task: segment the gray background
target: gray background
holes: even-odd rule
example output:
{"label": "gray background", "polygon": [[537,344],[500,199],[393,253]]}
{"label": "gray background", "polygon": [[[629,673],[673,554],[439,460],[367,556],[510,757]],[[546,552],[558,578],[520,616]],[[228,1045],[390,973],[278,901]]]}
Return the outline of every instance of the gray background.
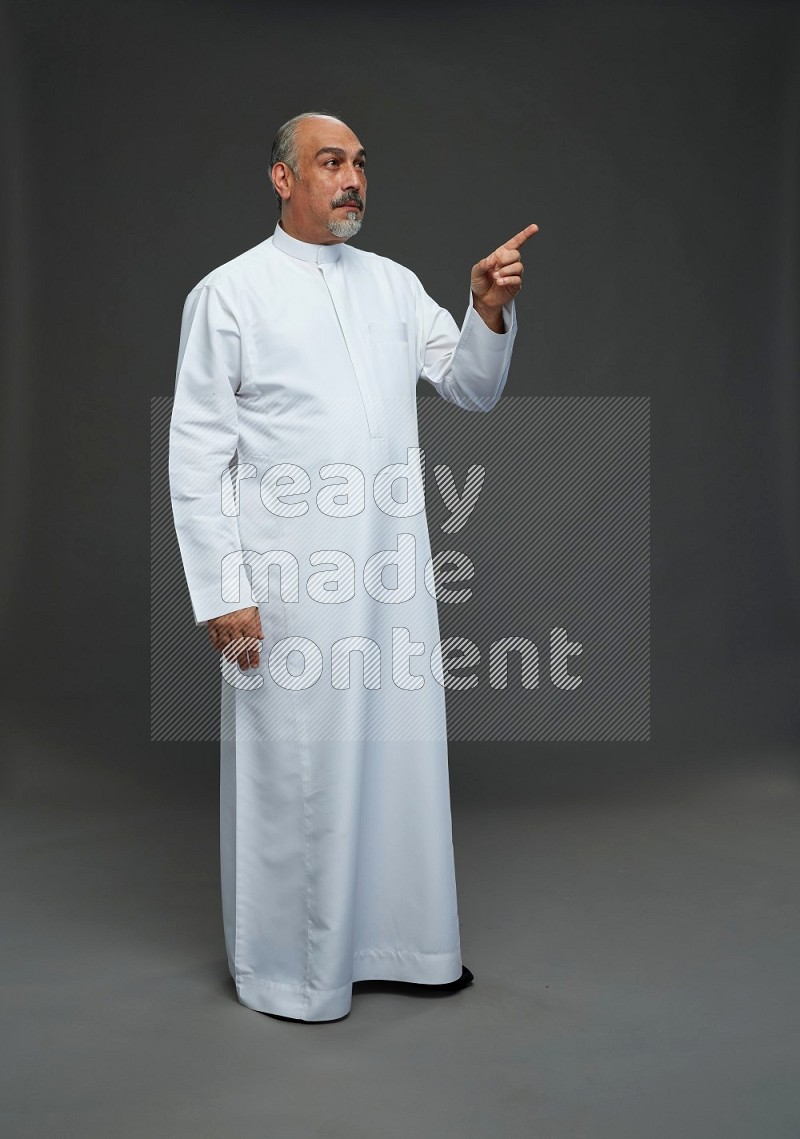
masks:
{"label": "gray background", "polygon": [[[3,244],[2,573],[6,914],[12,918],[3,973],[11,1135],[439,1135],[781,1137],[800,1134],[796,1054],[797,676],[800,575],[797,358],[800,59],[798,8],[790,4],[604,4],[275,7],[257,3],[94,3],[4,4],[1,31]],[[463,954],[478,979],[470,991],[438,1000],[362,991],[348,1020],[325,1027],[280,1023],[239,1007],[226,976],[218,905],[215,744],[153,744],[149,737],[149,398],[172,393],[181,303],[197,279],[271,233],[278,215],[265,168],[274,128],[297,111],[323,106],[345,118],[369,150],[369,203],[359,244],[409,265],[436,299],[462,320],[471,264],[530,220],[541,228],[525,249],[526,273],[508,395],[650,395],[652,402],[652,741],[624,744],[454,743],[451,766]]]}

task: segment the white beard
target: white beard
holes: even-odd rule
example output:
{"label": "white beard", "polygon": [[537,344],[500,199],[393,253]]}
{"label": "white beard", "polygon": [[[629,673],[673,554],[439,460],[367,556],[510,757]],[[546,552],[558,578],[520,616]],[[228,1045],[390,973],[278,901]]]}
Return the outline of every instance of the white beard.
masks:
{"label": "white beard", "polygon": [[333,219],[327,222],[328,228],[335,237],[343,239],[348,239],[356,235],[361,228],[362,222],[356,210],[352,210],[347,212],[347,220],[343,220]]}

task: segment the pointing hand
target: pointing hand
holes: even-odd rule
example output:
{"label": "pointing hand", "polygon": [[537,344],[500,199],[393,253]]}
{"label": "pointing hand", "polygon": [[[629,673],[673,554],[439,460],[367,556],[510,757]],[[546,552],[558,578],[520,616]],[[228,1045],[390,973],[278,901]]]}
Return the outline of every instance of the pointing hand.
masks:
{"label": "pointing hand", "polygon": [[524,243],[538,231],[538,225],[530,224],[474,266],[471,275],[471,284],[474,306],[486,313],[497,312],[515,296],[521,288],[524,269],[519,251]]}

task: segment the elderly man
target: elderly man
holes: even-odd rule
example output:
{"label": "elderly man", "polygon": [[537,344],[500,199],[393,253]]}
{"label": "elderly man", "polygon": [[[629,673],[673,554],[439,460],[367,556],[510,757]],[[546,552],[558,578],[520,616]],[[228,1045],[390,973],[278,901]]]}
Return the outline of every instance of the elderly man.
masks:
{"label": "elderly man", "polygon": [[415,400],[418,378],[425,378],[447,400],[467,410],[490,410],[506,383],[516,326],[513,298],[522,285],[521,246],[538,228],[531,224],[472,267],[468,309],[461,330],[403,265],[345,244],[360,230],[367,201],[366,153],[359,139],[341,120],[324,112],[299,115],[281,127],[273,146],[270,172],[281,215],[271,237],[207,275],[187,296],[183,317],[170,441],[170,480],[175,524],[196,623],[205,625],[223,671],[220,793],[222,912],[228,964],[241,1003],[254,1010],[302,1021],[332,1021],[349,1014],[353,981],[377,979],[452,991],[473,980],[461,959],[450,812],[444,694],[434,575],[425,513]]}

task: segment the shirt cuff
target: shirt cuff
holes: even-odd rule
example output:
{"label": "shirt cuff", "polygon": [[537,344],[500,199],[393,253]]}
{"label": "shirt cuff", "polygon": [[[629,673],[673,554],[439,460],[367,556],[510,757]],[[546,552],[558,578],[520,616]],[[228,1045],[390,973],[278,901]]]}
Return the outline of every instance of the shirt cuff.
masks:
{"label": "shirt cuff", "polygon": [[465,318],[465,329],[468,322],[474,326],[471,330],[472,334],[480,337],[484,345],[491,350],[505,351],[514,335],[516,330],[516,316],[514,298],[501,309],[505,331],[499,334],[488,327],[474,306],[471,287],[470,286],[467,312]]}
{"label": "shirt cuff", "polygon": [[256,605],[248,588],[242,588],[239,600],[227,602],[222,598],[221,591],[218,587],[197,591],[191,598],[195,626],[205,626],[209,620],[221,616],[230,614]]}

